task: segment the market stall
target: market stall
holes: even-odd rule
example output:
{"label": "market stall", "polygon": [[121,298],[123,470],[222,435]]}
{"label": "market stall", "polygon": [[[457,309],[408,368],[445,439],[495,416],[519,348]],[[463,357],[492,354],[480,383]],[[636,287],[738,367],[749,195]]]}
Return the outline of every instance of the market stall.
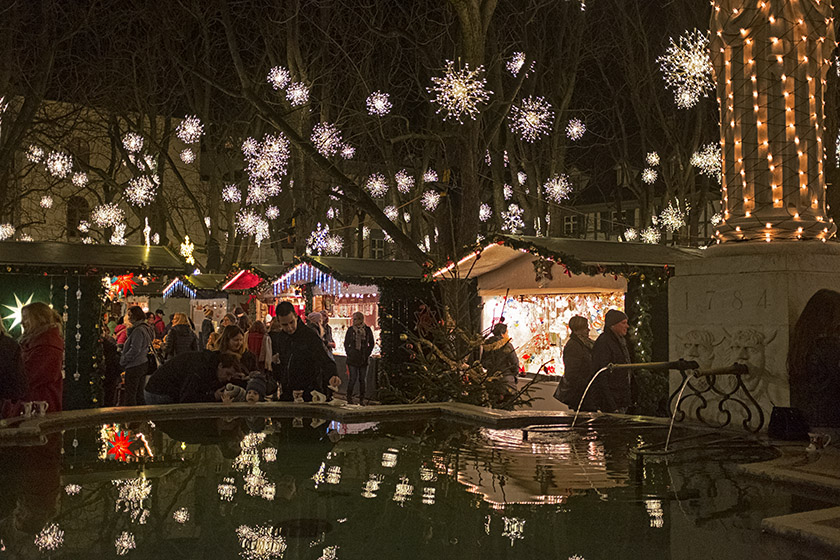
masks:
{"label": "market stall", "polygon": [[368,373],[367,393],[371,397],[376,388],[376,368],[380,357],[383,328],[391,335],[390,321],[383,321],[381,307],[382,299],[396,282],[409,281],[421,282],[423,275],[422,267],[410,261],[394,261],[332,257],[307,257],[298,258],[296,264],[288,268],[272,282],[272,292],[277,301],[288,300],[295,304],[301,316],[309,312],[326,310],[330,316],[329,321],[336,344],[335,355],[339,377],[346,382],[346,365],[343,343],[347,330],[352,323],[352,316],[356,311],[365,314],[365,322],[373,331],[376,344]]}
{"label": "market stall", "polygon": [[65,340],[65,358],[64,409],[89,407],[101,402],[103,369],[99,342],[103,312],[116,308],[119,312],[121,299],[131,297],[138,286],[183,273],[185,262],[165,247],[95,245],[55,242],[6,242],[0,243],[0,312],[7,331],[16,338],[21,335],[20,308],[30,302],[41,301],[49,304],[62,315]]}
{"label": "market stall", "polygon": [[[612,307],[627,312],[636,331],[635,350],[638,357],[660,352],[660,344],[645,337],[659,317],[650,315],[650,307],[667,305],[667,294],[662,289],[674,265],[683,260],[697,257],[700,251],[662,246],[559,238],[546,238],[499,235],[491,243],[461,260],[437,271],[435,278],[475,278],[482,303],[482,328],[488,332],[495,323],[502,321],[506,324],[524,372],[537,372],[542,365],[544,373],[562,375],[562,348],[569,336],[568,320],[576,314],[589,319],[592,339],[602,332],[605,312]],[[658,332],[656,339],[662,339],[662,349],[667,356],[667,333]],[[667,312],[658,321],[667,329]]]}

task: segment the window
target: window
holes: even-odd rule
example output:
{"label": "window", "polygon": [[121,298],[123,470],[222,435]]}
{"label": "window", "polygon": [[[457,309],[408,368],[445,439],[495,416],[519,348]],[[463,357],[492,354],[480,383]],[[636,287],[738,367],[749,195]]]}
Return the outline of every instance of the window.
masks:
{"label": "window", "polygon": [[384,259],[386,256],[386,242],[384,238],[384,233],[380,230],[372,230],[370,234],[370,255],[372,259]]}
{"label": "window", "polygon": [[86,219],[90,212],[90,208],[88,203],[84,198],[77,196],[72,196],[67,200],[66,218],[67,238],[71,240],[78,239],[81,235],[78,229],[79,224],[81,220]]}
{"label": "window", "polygon": [[90,167],[90,146],[88,142],[79,138],[72,138],[68,144],[68,149],[76,161],[81,163],[85,167]]}
{"label": "window", "polygon": [[580,223],[579,216],[575,215],[568,215],[564,217],[564,234],[570,236],[574,236],[579,234],[579,225]]}

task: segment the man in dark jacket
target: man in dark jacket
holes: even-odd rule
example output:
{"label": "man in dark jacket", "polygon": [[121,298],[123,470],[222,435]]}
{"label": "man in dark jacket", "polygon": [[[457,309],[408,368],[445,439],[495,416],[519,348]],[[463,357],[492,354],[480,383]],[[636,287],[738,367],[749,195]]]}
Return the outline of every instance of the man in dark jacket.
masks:
{"label": "man in dark jacket", "polygon": [[[626,364],[631,362],[628,347],[625,337],[629,328],[627,314],[615,309],[609,309],[605,317],[605,328],[594,344],[592,351],[592,370],[594,374],[609,364]],[[614,412],[625,413],[632,403],[630,387],[630,372],[625,371],[606,371],[601,373],[593,385],[598,385],[598,392],[601,401],[598,407],[602,412]]]}
{"label": "man in dark jacket", "polygon": [[493,325],[492,334],[483,344],[481,362],[483,367],[492,375],[501,375],[511,390],[516,390],[516,378],[519,371],[519,359],[507,333],[507,327],[505,323],[500,322]]}
{"label": "man in dark jacket", "polygon": [[189,352],[178,355],[165,363],[150,377],[145,389],[145,403],[152,405],[198,402],[210,402],[221,399],[221,389],[233,379],[244,379],[244,374],[241,370],[238,358],[232,354],[204,350],[197,352]]}
{"label": "man in dark jacket", "polygon": [[347,402],[353,404],[353,392],[358,378],[360,394],[359,401],[363,405],[366,394],[366,380],[369,358],[374,347],[374,340],[372,330],[365,323],[365,315],[360,312],[354,312],[352,325],[347,331],[345,336],[344,345],[349,376],[349,385],[346,390]]}
{"label": "man in dark jacket", "polygon": [[213,314],[213,310],[208,308],[204,312],[204,319],[202,323],[199,341],[199,350],[207,349],[206,348],[209,337],[215,330],[212,319]]}
{"label": "man in dark jacket", "polygon": [[274,321],[278,322],[280,330],[271,332],[272,348],[276,358],[273,371],[281,389],[280,401],[293,401],[293,392],[302,391],[302,398],[308,402],[312,400],[311,391],[315,390],[328,395],[328,385],[338,385],[341,381],[335,374],[335,364],[328,355],[321,337],[311,329],[306,327],[289,302],[282,302],[277,305]]}

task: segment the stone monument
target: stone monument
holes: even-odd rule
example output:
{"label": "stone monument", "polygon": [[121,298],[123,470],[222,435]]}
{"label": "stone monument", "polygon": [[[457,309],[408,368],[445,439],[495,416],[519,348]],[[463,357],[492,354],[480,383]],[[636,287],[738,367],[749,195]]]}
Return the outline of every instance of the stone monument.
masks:
{"label": "stone monument", "polygon": [[[707,250],[704,258],[680,266],[669,284],[670,358],[696,359],[704,369],[746,362],[751,372],[739,382],[733,377],[691,381],[679,411],[710,424],[740,424],[753,431],[765,428],[773,405],[789,405],[789,384],[785,365],[790,331],[809,297],[820,288],[840,289],[840,244],[826,242],[835,234],[836,226],[825,214],[823,94],[835,44],[831,0],[714,0],[710,43],[720,109],[724,220],[715,233],[718,243]],[[672,374],[671,391],[677,390],[682,377]]]}

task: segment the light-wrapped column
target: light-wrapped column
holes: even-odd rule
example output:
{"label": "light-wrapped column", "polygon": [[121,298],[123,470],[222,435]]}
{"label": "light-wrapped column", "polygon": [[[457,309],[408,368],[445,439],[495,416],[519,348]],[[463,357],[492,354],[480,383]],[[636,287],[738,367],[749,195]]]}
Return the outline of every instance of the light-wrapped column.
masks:
{"label": "light-wrapped column", "polygon": [[718,241],[792,239],[829,239],[837,229],[825,214],[825,182],[823,174],[824,142],[824,100],[825,76],[831,65],[830,58],[835,45],[831,1],[825,0],[713,0],[711,55],[715,69],[721,122],[724,221],[716,230]]}

